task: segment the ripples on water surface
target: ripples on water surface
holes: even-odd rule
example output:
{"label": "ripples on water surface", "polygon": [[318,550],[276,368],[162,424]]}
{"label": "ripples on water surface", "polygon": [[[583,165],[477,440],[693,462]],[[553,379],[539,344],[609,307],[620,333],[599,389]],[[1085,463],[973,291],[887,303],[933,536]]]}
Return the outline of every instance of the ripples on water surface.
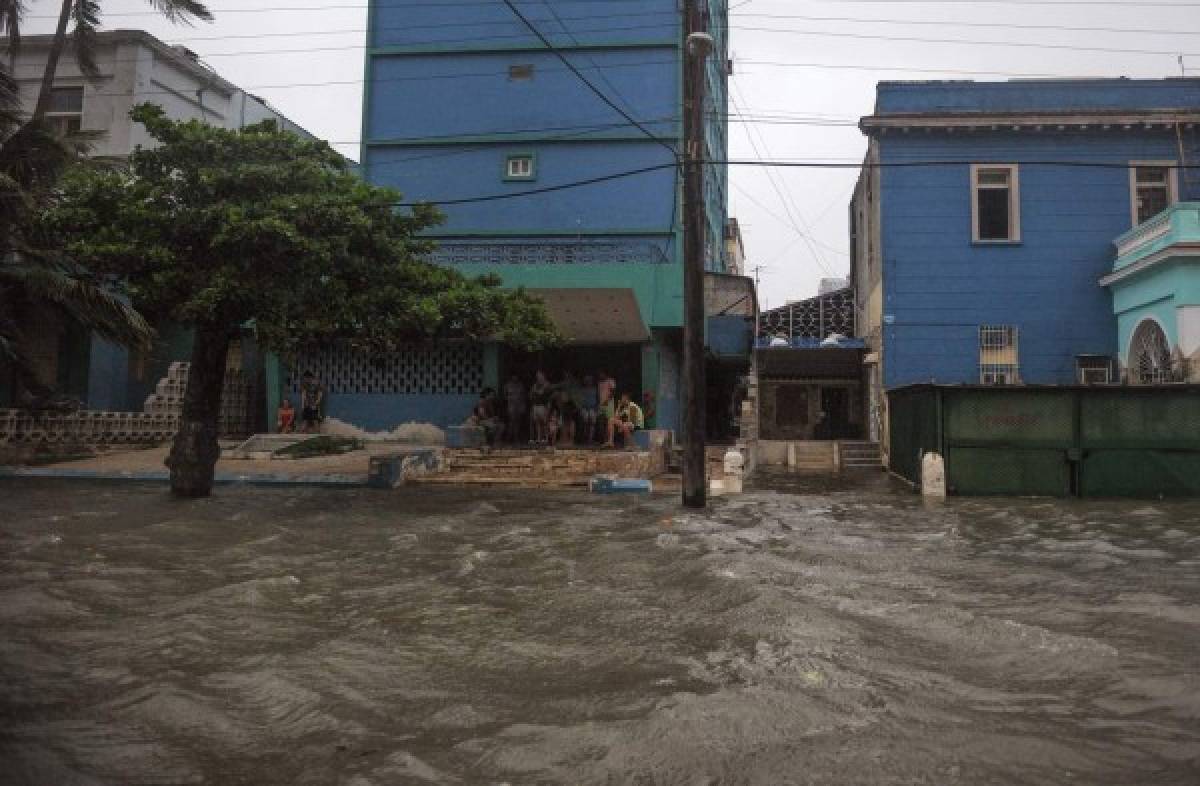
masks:
{"label": "ripples on water surface", "polygon": [[778,475],[763,490],[717,504],[709,514],[679,514],[672,499],[620,499],[510,492],[221,489],[216,499],[174,503],[153,487],[7,482],[0,491],[0,782],[18,784],[345,784],[467,783],[668,784],[1194,784],[1200,782],[1200,504],[956,500],[938,506],[890,489],[805,489]]}

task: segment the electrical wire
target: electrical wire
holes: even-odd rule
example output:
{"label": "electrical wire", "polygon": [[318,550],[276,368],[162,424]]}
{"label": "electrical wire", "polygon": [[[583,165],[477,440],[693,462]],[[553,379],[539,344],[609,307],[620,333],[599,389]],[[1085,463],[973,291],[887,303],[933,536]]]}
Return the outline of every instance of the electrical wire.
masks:
{"label": "electrical wire", "polygon": [[654,134],[640,124],[587,79],[564,54],[551,43],[521,12],[511,0],[501,0],[543,44],[550,51],[582,81],[594,94],[648,137],[669,150],[673,156],[679,155],[674,147],[665,143]]}
{"label": "electrical wire", "polygon": [[[971,166],[986,163],[976,159],[956,159],[897,162],[847,162],[787,160],[732,159],[728,160],[709,160],[701,162],[704,166],[751,166],[775,168],[846,169],[898,169]],[[607,182],[671,168],[679,169],[678,162],[656,165],[534,189],[444,200],[422,200],[392,203],[397,207],[415,207],[421,205],[447,206],[505,200],[555,192]],[[1006,159],[1005,164],[1020,167],[1051,167],[1116,170],[1131,170],[1136,164],[1116,162],[1053,160],[1010,161]],[[1161,164],[1160,168],[1183,171],[1200,171],[1200,164]]]}

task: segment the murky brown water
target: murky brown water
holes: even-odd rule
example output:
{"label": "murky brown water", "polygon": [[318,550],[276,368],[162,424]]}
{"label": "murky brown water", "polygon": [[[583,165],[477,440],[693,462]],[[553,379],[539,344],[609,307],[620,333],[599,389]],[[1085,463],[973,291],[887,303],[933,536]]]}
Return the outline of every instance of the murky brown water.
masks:
{"label": "murky brown water", "polygon": [[617,499],[568,494],[222,489],[214,500],[180,504],[149,487],[17,482],[0,483],[0,782],[7,784],[899,784],[1195,784],[1200,782],[1200,504],[956,501],[934,506],[890,489],[806,488],[780,475],[765,490],[721,502],[707,515],[679,514],[672,499]]}

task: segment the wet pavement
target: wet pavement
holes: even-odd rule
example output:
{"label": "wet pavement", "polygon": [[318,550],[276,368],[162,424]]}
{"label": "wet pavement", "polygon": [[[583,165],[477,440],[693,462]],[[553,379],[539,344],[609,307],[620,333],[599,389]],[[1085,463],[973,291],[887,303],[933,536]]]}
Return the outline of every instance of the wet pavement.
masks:
{"label": "wet pavement", "polygon": [[885,483],[828,485],[780,474],[743,497],[719,500],[708,514],[681,514],[672,500],[508,491],[224,488],[210,501],[172,502],[159,487],[34,481],[0,481],[0,783],[9,784],[902,784],[1194,784],[1200,782],[1200,504],[959,499],[933,505]]}

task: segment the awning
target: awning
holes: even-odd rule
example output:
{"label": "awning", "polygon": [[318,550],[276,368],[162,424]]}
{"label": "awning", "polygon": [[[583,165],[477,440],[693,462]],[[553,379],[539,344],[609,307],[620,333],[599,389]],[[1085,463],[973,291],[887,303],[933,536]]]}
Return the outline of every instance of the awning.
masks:
{"label": "awning", "polygon": [[643,321],[634,290],[627,288],[598,289],[594,288],[566,289],[531,289],[527,291],[543,300],[548,313],[563,336],[570,342],[578,344],[619,344],[642,343],[649,340],[650,333]]}

